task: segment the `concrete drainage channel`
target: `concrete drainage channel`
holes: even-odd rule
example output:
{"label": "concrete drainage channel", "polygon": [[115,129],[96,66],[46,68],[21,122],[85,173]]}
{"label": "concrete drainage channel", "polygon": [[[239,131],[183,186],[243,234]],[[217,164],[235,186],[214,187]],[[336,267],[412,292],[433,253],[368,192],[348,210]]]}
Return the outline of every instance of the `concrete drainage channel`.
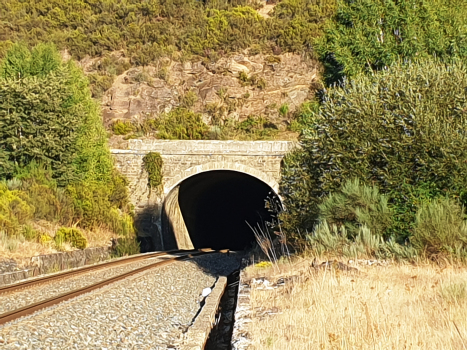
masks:
{"label": "concrete drainage channel", "polygon": [[206,297],[204,306],[194,321],[193,325],[187,330],[183,344],[180,350],[228,350],[232,349],[232,335],[234,327],[238,293],[240,270],[236,270],[226,277],[224,276],[219,277],[211,293]]}
{"label": "concrete drainage channel", "polygon": [[223,295],[217,310],[214,326],[210,332],[209,337],[205,346],[205,350],[230,350],[231,348],[233,326],[235,321],[234,316],[236,310],[239,281],[239,269],[227,277],[227,284]]}

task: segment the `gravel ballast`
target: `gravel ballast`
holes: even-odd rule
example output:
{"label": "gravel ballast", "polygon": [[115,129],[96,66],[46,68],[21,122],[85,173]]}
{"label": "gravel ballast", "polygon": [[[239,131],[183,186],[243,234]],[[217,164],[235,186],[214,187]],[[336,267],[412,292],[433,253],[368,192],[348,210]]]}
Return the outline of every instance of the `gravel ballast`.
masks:
{"label": "gravel ballast", "polygon": [[132,262],[109,268],[104,268],[100,270],[91,271],[65,278],[60,280],[56,280],[42,284],[38,286],[30,287],[10,293],[0,294],[0,314],[15,310],[27,305],[52,298],[73,290],[80,289],[132,270],[164,260],[168,257],[164,257],[157,257],[135,262]]}
{"label": "gravel ballast", "polygon": [[175,349],[179,346],[182,335],[190,325],[200,308],[201,294],[203,289],[214,285],[218,275],[227,275],[238,267],[238,259],[234,256],[229,257],[221,254],[199,257],[189,261],[181,261],[159,268],[152,269],[88,294],[61,304],[51,309],[45,310],[0,328],[0,348],[11,349]]}

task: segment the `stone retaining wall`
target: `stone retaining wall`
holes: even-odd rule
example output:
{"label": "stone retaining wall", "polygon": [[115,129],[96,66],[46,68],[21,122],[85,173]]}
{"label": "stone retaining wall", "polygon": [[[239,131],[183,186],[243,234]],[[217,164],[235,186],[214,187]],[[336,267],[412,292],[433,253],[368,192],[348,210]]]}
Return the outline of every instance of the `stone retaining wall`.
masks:
{"label": "stone retaining wall", "polygon": [[11,260],[0,262],[0,287],[4,286],[29,278],[44,274],[56,272],[67,269],[80,267],[86,265],[92,264],[110,259],[110,255],[111,251],[110,247],[96,247],[73,251],[38,256],[16,260]]}

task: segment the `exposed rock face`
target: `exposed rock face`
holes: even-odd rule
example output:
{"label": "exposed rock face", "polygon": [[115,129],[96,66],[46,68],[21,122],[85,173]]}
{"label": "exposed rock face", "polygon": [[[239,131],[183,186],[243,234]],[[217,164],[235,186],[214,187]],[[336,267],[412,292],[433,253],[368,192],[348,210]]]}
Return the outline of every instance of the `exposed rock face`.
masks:
{"label": "exposed rock face", "polygon": [[182,63],[163,58],[157,66],[133,68],[118,76],[111,89],[107,91],[103,99],[104,120],[107,125],[118,119],[123,120],[141,119],[151,114],[166,112],[184,103],[190,103],[193,110],[202,114],[208,124],[214,114],[223,119],[230,118],[241,121],[252,115],[263,115],[273,122],[280,125],[287,118],[279,113],[279,107],[287,103],[290,111],[294,111],[301,103],[307,99],[316,88],[318,76],[318,65],[313,61],[305,59],[300,56],[289,53],[277,56],[268,56],[260,55],[250,56],[239,54],[221,58],[216,63],[188,62]]}

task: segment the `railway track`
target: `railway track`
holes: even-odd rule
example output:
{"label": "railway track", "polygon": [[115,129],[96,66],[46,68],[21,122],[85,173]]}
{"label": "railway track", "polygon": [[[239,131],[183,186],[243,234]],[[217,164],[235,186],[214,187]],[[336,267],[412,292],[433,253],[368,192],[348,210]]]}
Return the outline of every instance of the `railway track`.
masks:
{"label": "railway track", "polygon": [[197,250],[176,250],[164,252],[141,254],[96,265],[83,267],[78,269],[63,272],[48,276],[36,278],[0,288],[0,296],[4,297],[19,291],[44,285],[55,281],[64,280],[82,274],[84,279],[86,274],[94,271],[103,270],[136,262],[150,259],[167,257],[166,259],[145,265],[86,286],[82,288],[74,289],[56,296],[35,302],[19,308],[0,314],[0,326],[15,320],[32,314],[37,311],[50,307],[113,283],[156,267],[161,267],[172,263],[176,261],[185,260],[198,256],[215,253],[227,253],[229,250],[213,250],[208,248]]}

